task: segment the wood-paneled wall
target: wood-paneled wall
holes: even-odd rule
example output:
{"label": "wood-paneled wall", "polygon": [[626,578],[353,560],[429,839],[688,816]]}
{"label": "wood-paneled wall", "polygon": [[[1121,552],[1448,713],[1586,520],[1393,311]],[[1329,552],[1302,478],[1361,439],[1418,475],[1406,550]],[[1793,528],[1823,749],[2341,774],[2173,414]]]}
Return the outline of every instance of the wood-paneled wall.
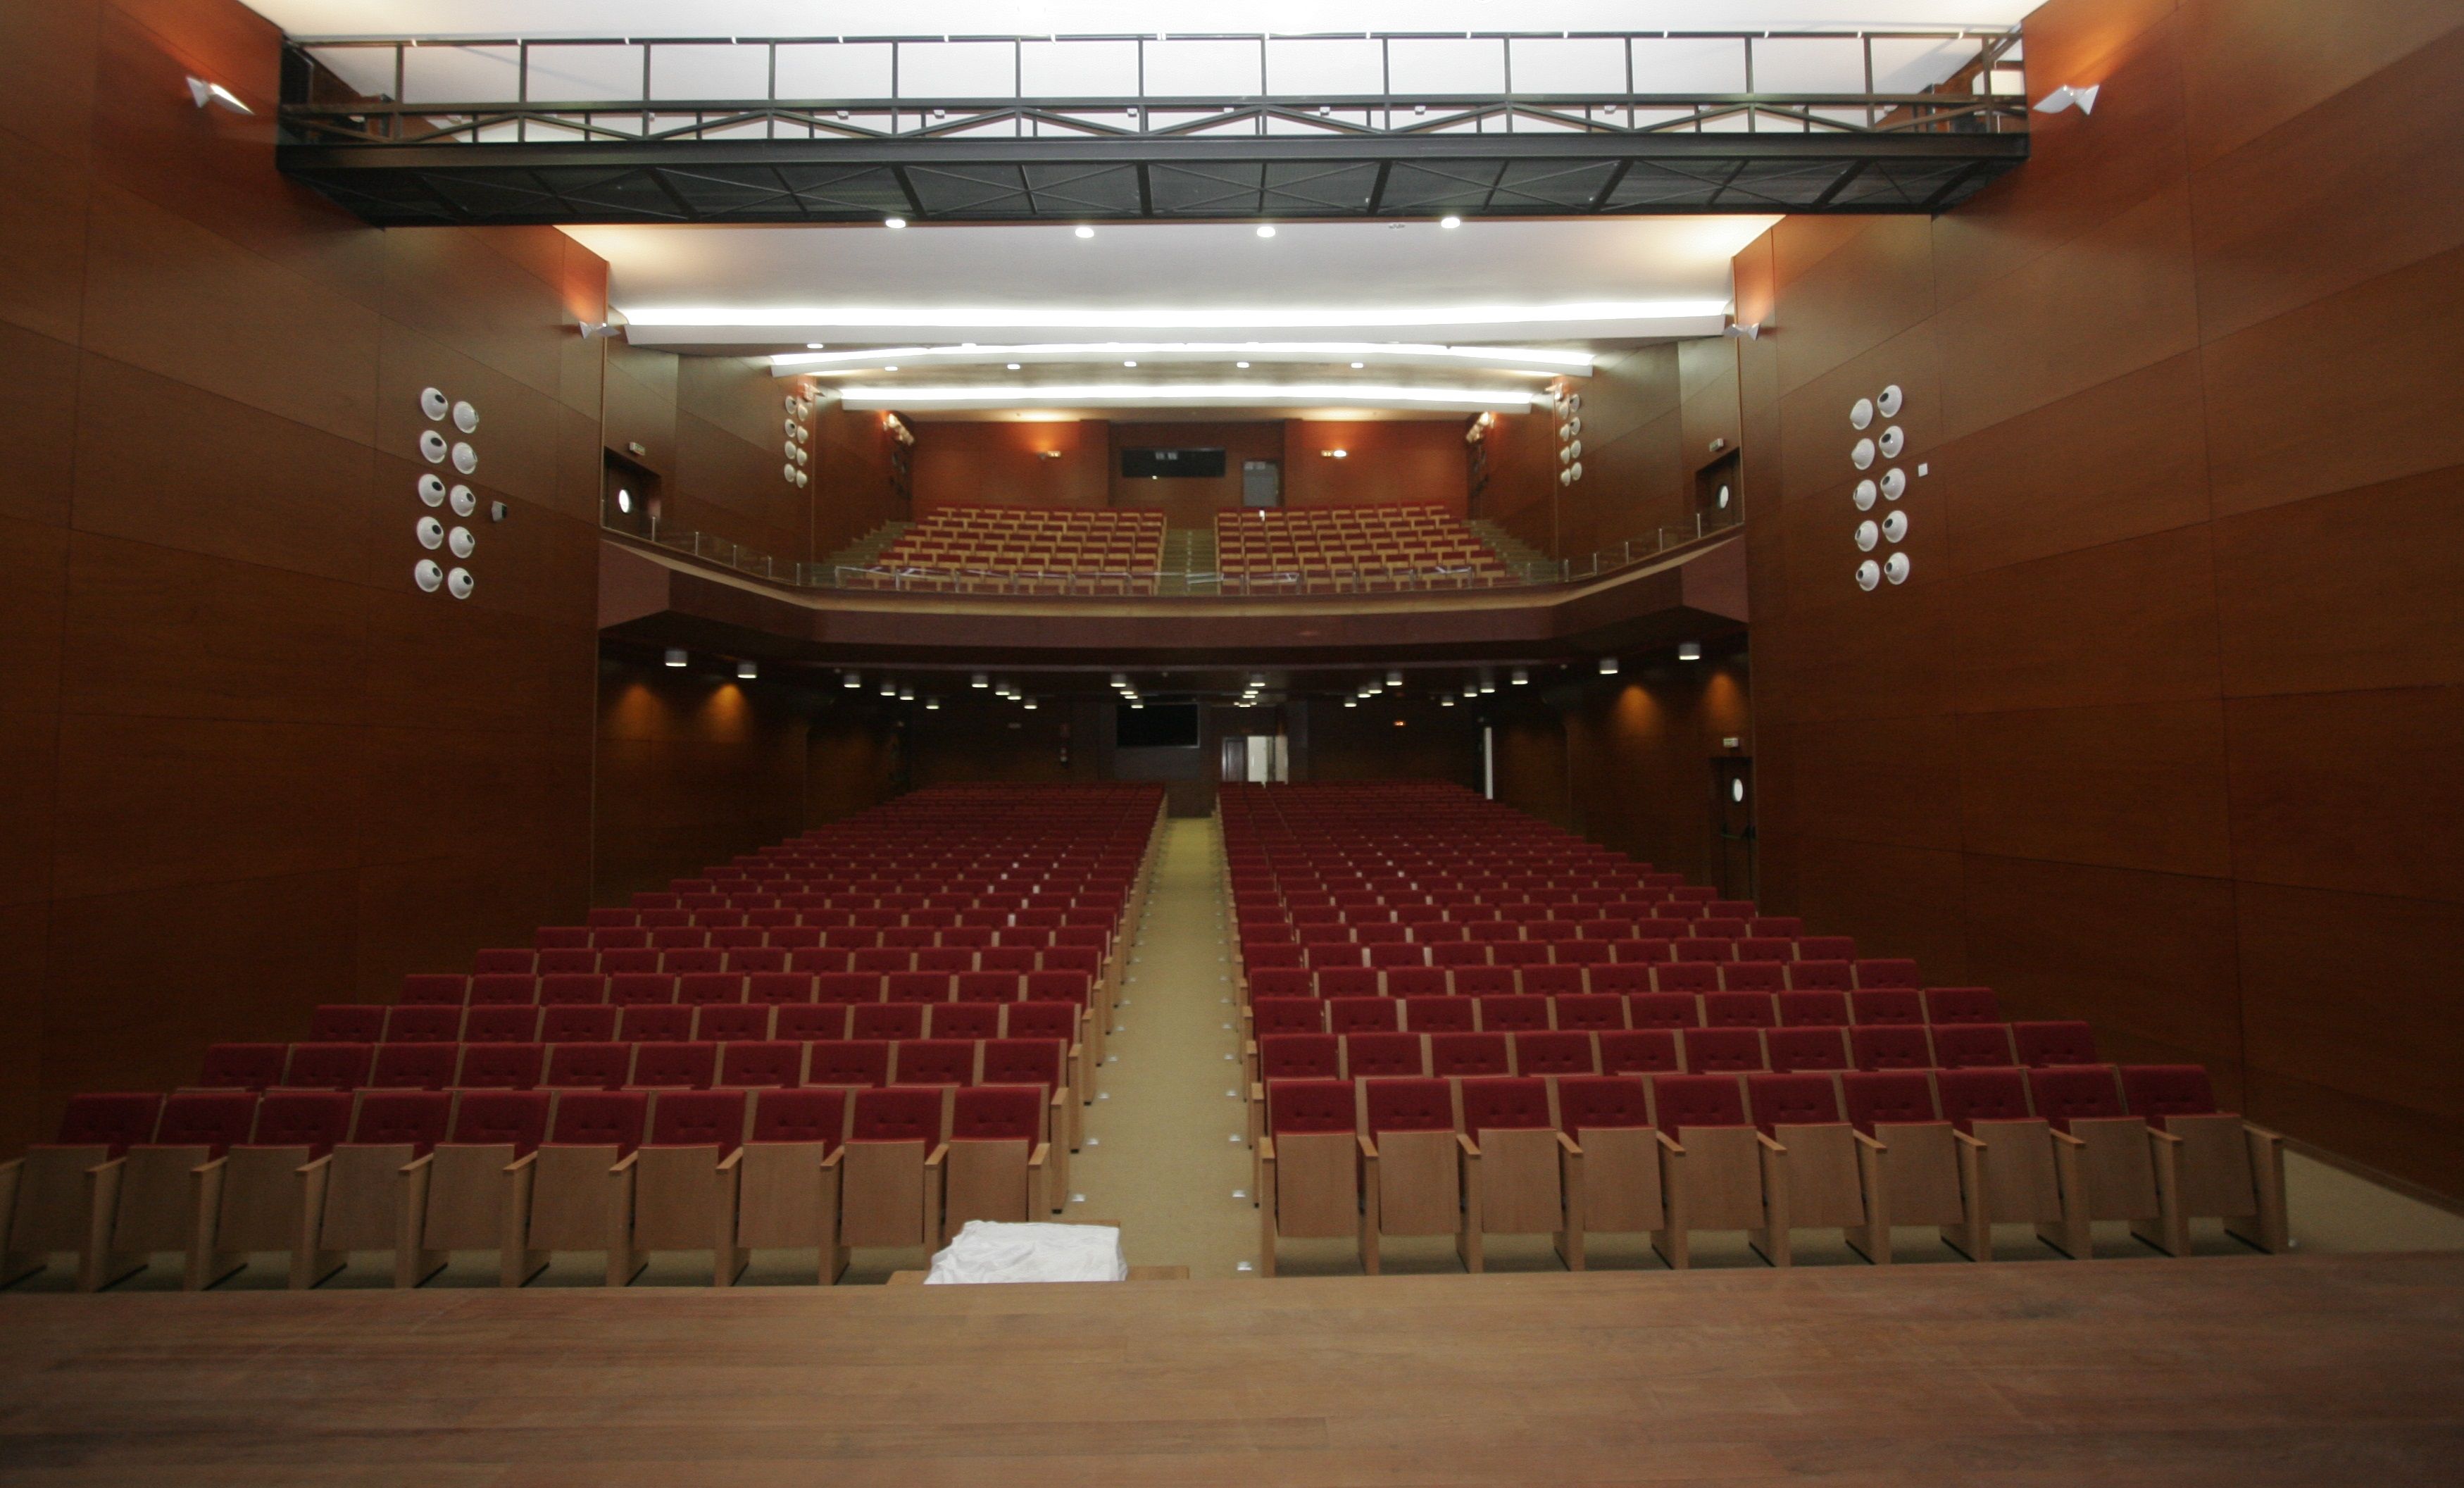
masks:
{"label": "wood-paneled wall", "polygon": [[1475,514],[1498,521],[1519,539],[1555,557],[1583,558],[1692,518],[1694,471],[1738,445],[1737,361],[1733,341],[1720,338],[1640,347],[1601,357],[1592,376],[1570,384],[1580,396],[1582,480],[1560,486],[1554,416],[1548,411],[1500,417],[1487,433],[1488,479]]}
{"label": "wood-paneled wall", "polygon": [[[2464,934],[2464,10],[2410,0],[2052,0],[2027,22],[2029,86],[2101,83],[2098,112],[2035,116],[2032,162],[1944,217],[1790,219],[1736,260],[1740,310],[1773,328],[1742,351],[1742,435],[1758,517],[1749,525],[1767,901],[1880,953],[1918,955],[1931,980],[1996,985],[2015,1014],[2087,1017],[2113,1057],[2202,1061],[2255,1119],[2454,1195],[2464,1190],[2464,1044],[2452,949]],[[1865,595],[1853,584],[1849,403],[1894,381],[1906,388],[1912,484],[1909,582]]]}
{"label": "wood-paneled wall", "polygon": [[[605,265],[550,230],[375,231],[281,178],[272,164],[279,38],[272,26],[229,0],[47,0],[0,8],[0,165],[11,201],[0,224],[0,1149],[48,1128],[69,1091],[178,1084],[210,1039],[297,1038],[316,1002],[388,995],[404,972],[466,965],[470,950],[577,913],[587,903],[601,351],[572,327],[605,316]],[[509,506],[503,524],[477,521],[476,594],[465,602],[414,587],[418,391],[430,384],[479,408],[477,494]],[[253,105],[254,117],[191,107],[183,78],[214,78]]]}

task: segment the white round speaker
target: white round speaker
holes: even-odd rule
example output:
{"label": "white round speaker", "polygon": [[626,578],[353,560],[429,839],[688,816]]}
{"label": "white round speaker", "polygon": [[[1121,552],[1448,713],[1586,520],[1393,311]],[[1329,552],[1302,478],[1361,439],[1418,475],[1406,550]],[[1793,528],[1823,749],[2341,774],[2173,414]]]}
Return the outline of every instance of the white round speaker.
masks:
{"label": "white round speaker", "polygon": [[784,419],[782,423],[783,437],[792,439],[797,429],[797,423],[792,419]]}
{"label": "white round speaker", "polygon": [[475,586],[475,579],[467,568],[455,567],[449,574],[447,580],[448,591],[457,600],[469,599]]}
{"label": "white round speaker", "polygon": [[792,484],[796,473],[795,469],[792,464],[782,463],[782,480]]}
{"label": "white round speaker", "polygon": [[419,396],[419,403],[423,414],[431,421],[440,421],[446,417],[450,406],[448,397],[439,389],[431,386],[424,389]]}
{"label": "white round speaker", "polygon": [[479,417],[473,405],[466,400],[454,403],[452,409],[452,419],[457,429],[467,434],[475,431],[479,426]]}
{"label": "white round speaker", "polygon": [[808,485],[808,475],[806,471],[801,470],[796,472],[795,482],[801,488]]}
{"label": "white round speaker", "polygon": [[1856,571],[1856,581],[1861,589],[1869,592],[1877,587],[1881,580],[1881,567],[1874,560],[1868,559],[1859,563]]}
{"label": "white round speaker", "polygon": [[442,463],[446,458],[449,451],[448,442],[440,432],[430,429],[422,431],[418,439],[418,448],[422,456],[431,464]]}
{"label": "white round speaker", "polygon": [[1881,531],[1886,541],[1898,543],[1903,540],[1908,530],[1908,520],[1904,511],[1895,511],[1886,514],[1881,523]]}
{"label": "white round speaker", "polygon": [[1731,503],[1731,491],[1729,486],[1723,484],[1718,488],[1715,503],[1716,509],[1726,511]]}
{"label": "white round speaker", "polygon": [[1583,477],[1583,467],[1579,459],[1570,467],[1569,472],[1573,480],[1578,481]]}
{"label": "white round speaker", "polygon": [[1890,384],[1881,391],[1877,399],[1877,408],[1883,418],[1896,418],[1903,405],[1903,389],[1897,384]]}
{"label": "white round speaker", "polygon": [[454,444],[452,450],[452,463],[458,471],[467,475],[474,472],[478,462],[475,450],[468,442]]}
{"label": "white round speaker", "polygon": [[1860,511],[1870,510],[1876,502],[1877,491],[1875,482],[1870,479],[1859,479],[1853,492],[1854,505]]}
{"label": "white round speaker", "polygon": [[1852,449],[1851,456],[1852,464],[1859,470],[1868,469],[1873,464],[1875,456],[1875,448],[1873,440],[1869,438],[1859,438]]}
{"label": "white round speaker", "polygon": [[1572,475],[1571,467],[1561,469],[1558,478],[1561,486],[1570,486],[1572,482]]}
{"label": "white round speaker", "polygon": [[1910,560],[1905,553],[1895,553],[1889,557],[1884,565],[1884,573],[1893,585],[1903,584],[1910,575]]}
{"label": "white round speaker", "polygon": [[423,558],[416,563],[414,569],[414,580],[422,591],[433,593],[441,584],[444,577],[442,568],[435,560]]}
{"label": "white round speaker", "polygon": [[449,546],[454,557],[469,559],[475,548],[475,539],[468,528],[457,526],[451,529],[448,536]]}
{"label": "white round speaker", "polygon": [[1852,428],[1861,430],[1869,427],[1875,412],[1871,399],[1860,397],[1853,405],[1850,413]]}
{"label": "white round speaker", "polygon": [[1867,520],[1859,523],[1854,531],[1854,541],[1860,552],[1871,552],[1876,546],[1879,539],[1879,528],[1873,520]]}
{"label": "white round speaker", "polygon": [[451,505],[456,515],[471,516],[476,510],[475,494],[468,485],[456,484],[451,492]]}
{"label": "white round speaker", "polygon": [[430,507],[439,506],[446,498],[446,484],[440,476],[432,472],[425,472],[417,479],[416,488],[422,502]]}
{"label": "white round speaker", "polygon": [[1879,446],[1881,454],[1886,459],[1898,457],[1904,447],[1904,435],[1903,429],[1897,427],[1884,428],[1880,437]]}
{"label": "white round speaker", "polygon": [[1885,499],[1896,501],[1903,494],[1906,487],[1906,477],[1903,470],[1894,468],[1885,471],[1881,484],[1881,492]]}
{"label": "white round speaker", "polygon": [[432,550],[440,546],[444,539],[445,530],[443,525],[435,516],[423,516],[416,522],[415,533],[418,541],[425,548]]}

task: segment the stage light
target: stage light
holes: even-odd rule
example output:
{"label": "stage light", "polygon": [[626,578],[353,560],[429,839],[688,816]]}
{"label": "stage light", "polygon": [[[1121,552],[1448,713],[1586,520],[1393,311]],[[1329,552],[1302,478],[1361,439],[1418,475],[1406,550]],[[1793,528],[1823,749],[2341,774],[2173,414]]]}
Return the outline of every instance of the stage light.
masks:
{"label": "stage light", "polygon": [[978,689],[983,689],[989,687],[989,680],[986,674],[979,672],[972,675],[971,688]]}
{"label": "stage light", "polygon": [[1272,224],[1261,224],[1255,229],[1256,236],[1262,239],[1271,239],[1277,235],[1277,230]]}
{"label": "stage light", "polygon": [[223,85],[191,76],[185,79],[194,105],[201,110],[212,104],[241,115],[253,115],[253,109]]}
{"label": "stage light", "polygon": [[1440,222],[1441,229],[1452,230],[1460,228],[1463,220],[1457,215],[1448,215],[1441,218]]}
{"label": "stage light", "polygon": [[850,671],[843,674],[843,688],[849,689],[859,689],[862,685],[860,674],[856,672]]}

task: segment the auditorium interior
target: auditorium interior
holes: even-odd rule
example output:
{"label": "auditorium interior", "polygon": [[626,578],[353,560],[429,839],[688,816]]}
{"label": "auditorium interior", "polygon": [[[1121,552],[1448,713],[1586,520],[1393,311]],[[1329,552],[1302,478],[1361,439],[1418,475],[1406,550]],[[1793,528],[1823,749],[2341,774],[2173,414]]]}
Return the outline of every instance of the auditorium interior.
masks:
{"label": "auditorium interior", "polygon": [[2453,1483],[2464,1442],[2464,13],[2452,0],[1544,0],[1514,11],[1468,0],[927,0],[892,12],[770,0],[11,0],[0,20],[0,1477],[16,1484],[1179,1483]]}

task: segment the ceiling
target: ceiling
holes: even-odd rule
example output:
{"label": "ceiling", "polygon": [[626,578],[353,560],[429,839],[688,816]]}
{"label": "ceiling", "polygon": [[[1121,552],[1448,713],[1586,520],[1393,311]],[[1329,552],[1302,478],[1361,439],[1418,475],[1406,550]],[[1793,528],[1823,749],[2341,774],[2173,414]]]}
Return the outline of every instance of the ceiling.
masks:
{"label": "ceiling", "polygon": [[668,0],[249,0],[253,8],[296,36],[399,35],[450,36],[974,35],[1271,32],[1287,34],[1355,31],[1764,30],[2012,25],[2035,7],[2035,0],[1543,0],[1504,9],[1487,0],[913,0],[897,7],[811,4],[811,0],[705,0],[684,7]]}

